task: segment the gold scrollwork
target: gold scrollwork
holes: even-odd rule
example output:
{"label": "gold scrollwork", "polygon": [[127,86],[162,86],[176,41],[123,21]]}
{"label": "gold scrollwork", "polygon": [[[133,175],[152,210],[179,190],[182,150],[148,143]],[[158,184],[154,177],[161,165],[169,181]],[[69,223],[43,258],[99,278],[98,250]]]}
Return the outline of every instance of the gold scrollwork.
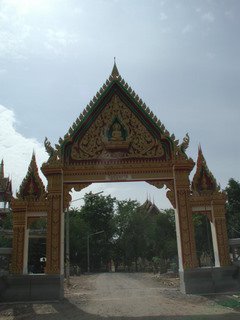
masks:
{"label": "gold scrollwork", "polygon": [[70,193],[71,189],[74,189],[76,191],[80,191],[85,188],[89,186],[92,183],[73,183],[69,184],[64,184],[64,197],[63,202],[64,210],[68,207],[72,199],[72,197]]}
{"label": "gold scrollwork", "polygon": [[166,194],[167,197],[171,204],[172,204],[173,208],[176,208],[175,196],[174,191],[174,181],[172,180],[151,180],[146,182],[158,188],[159,189],[163,188],[165,185],[167,189],[169,189]]}
{"label": "gold scrollwork", "polygon": [[[106,106],[102,112],[84,135],[72,145],[71,157],[76,160],[92,159],[96,159],[100,158],[104,159],[109,158],[134,158],[161,157],[165,154],[160,140],[156,139],[121,100],[117,95],[114,95],[110,102]],[[119,121],[112,130],[111,132],[110,138],[106,137],[106,133],[110,130],[107,128],[112,128],[112,123],[114,123],[114,119],[119,119]],[[120,123],[123,123],[126,136],[123,136]],[[111,148],[108,147],[110,143]]]}
{"label": "gold scrollwork", "polygon": [[181,238],[182,256],[183,269],[191,268],[195,268],[198,264],[196,254],[196,249],[193,224],[192,216],[189,203],[189,190],[187,189],[185,190],[181,189],[176,191],[177,195],[178,207],[177,209],[180,222],[179,226]]}

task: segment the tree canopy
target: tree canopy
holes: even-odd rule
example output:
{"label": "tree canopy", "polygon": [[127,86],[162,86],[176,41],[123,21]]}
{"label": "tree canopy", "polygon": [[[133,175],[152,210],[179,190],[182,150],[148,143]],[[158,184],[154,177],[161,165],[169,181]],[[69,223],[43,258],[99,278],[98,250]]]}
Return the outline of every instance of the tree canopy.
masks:
{"label": "tree canopy", "polygon": [[227,221],[228,234],[229,238],[240,238],[240,183],[232,178],[229,181],[227,186],[225,190],[227,195],[226,215]]}
{"label": "tree canopy", "polygon": [[[171,259],[177,255],[177,251],[174,214],[174,210],[166,210],[153,213],[148,212],[136,201],[131,199],[119,201],[110,196],[96,195],[90,193],[85,195],[84,200],[84,205],[79,209],[72,209],[70,213],[70,255],[71,261],[81,266],[82,270],[86,270],[87,258],[87,238],[89,235],[90,255],[90,262],[91,270],[99,270],[103,268],[107,269],[110,262],[114,261],[116,267],[123,266],[130,269],[134,263],[135,270],[139,270],[138,259],[146,260],[151,262],[155,256],[165,260]],[[105,231],[102,233],[98,232]]]}
{"label": "tree canopy", "polygon": [[[87,239],[89,236],[90,258],[90,265],[92,270],[99,270],[102,265],[106,265],[111,258],[111,254],[113,246],[113,239],[115,231],[114,220],[114,209],[115,199],[110,196],[96,195],[89,193],[84,196],[84,205],[79,209],[74,209],[70,210],[70,255],[71,261],[79,264],[83,270],[86,270],[87,264]],[[99,234],[100,231],[105,231]]]}

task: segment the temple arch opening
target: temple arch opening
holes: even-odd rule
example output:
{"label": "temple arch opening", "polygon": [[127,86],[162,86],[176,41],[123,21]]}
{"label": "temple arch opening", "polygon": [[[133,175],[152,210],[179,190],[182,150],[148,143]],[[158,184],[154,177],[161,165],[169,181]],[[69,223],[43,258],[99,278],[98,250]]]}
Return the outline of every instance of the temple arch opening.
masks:
{"label": "temple arch opening", "polygon": [[28,218],[26,235],[27,234],[28,238],[26,241],[26,246],[27,246],[26,250],[27,256],[24,260],[25,260],[25,268],[27,267],[26,273],[29,274],[33,273],[36,274],[45,274],[46,258],[46,241],[47,219],[46,217],[41,216],[39,217],[32,217]]}
{"label": "temple arch opening", "polygon": [[[95,196],[105,197],[110,196],[112,200],[115,198],[113,209],[113,219],[119,219],[118,204],[118,200],[123,205],[128,201],[135,202],[135,206],[129,214],[133,215],[128,221],[137,216],[146,219],[144,224],[139,225],[140,228],[145,227],[142,231],[146,237],[151,237],[150,232],[154,227],[155,231],[163,232],[164,230],[159,228],[159,224],[161,220],[164,209],[170,209],[165,219],[169,219],[167,224],[169,235],[167,241],[171,236],[171,246],[176,239],[176,234],[174,220],[174,211],[171,203],[167,200],[166,195],[167,190],[159,189],[149,183],[141,181],[130,181],[126,182],[118,182],[96,183],[90,185],[77,192],[73,191],[73,187],[69,192],[72,196],[72,200],[69,204],[69,208],[73,207],[73,218],[69,217],[70,221],[70,233],[66,229],[65,249],[66,247],[65,262],[66,266],[69,262],[69,256],[72,263],[75,263],[75,268],[79,270],[79,266],[82,271],[87,271],[86,260],[86,241],[88,233],[96,233],[104,231],[104,226],[99,226],[97,230],[88,230],[87,226],[81,216],[80,223],[82,228],[85,224],[85,229],[83,228],[82,234],[77,237],[81,238],[81,252],[76,248],[71,250],[71,234],[72,236],[71,227],[76,231],[76,223],[78,222],[81,210],[84,204],[84,196],[86,200],[90,200],[87,204],[89,215],[93,214],[92,210],[88,206],[93,201],[100,200]],[[123,256],[118,258],[114,253],[107,263],[105,258],[102,261],[102,267],[96,271],[109,271],[109,262],[117,271],[136,270],[153,270],[153,265],[152,258],[162,256],[160,242],[156,247],[148,245],[149,252],[140,253],[136,260],[131,267],[128,261],[126,265],[126,252],[123,252]],[[177,243],[175,249],[172,246],[172,253],[167,257],[165,256],[161,258],[162,267],[165,266],[165,270],[169,269],[171,265],[175,271],[178,266]],[[117,242],[119,235],[116,229],[109,242]],[[90,257],[90,271],[96,270],[96,263],[94,269],[92,263],[94,258]],[[101,240],[105,237],[104,232],[98,237],[96,237],[97,240]],[[70,234],[70,250],[67,248],[68,238],[68,234]],[[81,255],[82,260],[78,266],[77,262]],[[104,215],[103,211],[99,219],[101,220]],[[116,251],[114,245],[110,251]],[[69,221],[65,225],[68,230]],[[164,239],[162,239],[162,247],[164,247]],[[96,211],[96,220],[99,213]],[[145,243],[152,241],[150,238]],[[95,236],[92,241],[90,238],[90,242],[95,240]],[[77,221],[73,224],[72,220]],[[169,216],[171,212],[171,220]],[[138,235],[141,239],[141,234]],[[123,251],[127,248],[122,248]],[[163,206],[160,205],[162,202]]]}

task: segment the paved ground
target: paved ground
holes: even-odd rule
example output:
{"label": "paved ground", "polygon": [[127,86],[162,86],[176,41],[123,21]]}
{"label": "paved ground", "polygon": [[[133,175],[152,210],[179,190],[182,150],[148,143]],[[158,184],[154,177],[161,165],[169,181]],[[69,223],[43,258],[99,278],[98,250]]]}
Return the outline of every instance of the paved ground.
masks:
{"label": "paved ground", "polygon": [[206,319],[213,320],[222,319],[231,320],[240,320],[240,311],[234,310],[229,308],[223,307],[216,302],[219,298],[209,298],[198,296],[182,295],[176,286],[176,280],[158,280],[151,275],[147,274],[105,273],[75,277],[71,279],[71,287],[66,290],[65,298],[62,302],[40,303],[28,304],[24,303],[20,304],[0,304],[0,320],[24,319],[49,320],[61,320],[65,319],[78,320],[102,320],[104,319],[149,320],[161,319],[166,320],[174,319],[172,320],[184,319],[189,320]]}

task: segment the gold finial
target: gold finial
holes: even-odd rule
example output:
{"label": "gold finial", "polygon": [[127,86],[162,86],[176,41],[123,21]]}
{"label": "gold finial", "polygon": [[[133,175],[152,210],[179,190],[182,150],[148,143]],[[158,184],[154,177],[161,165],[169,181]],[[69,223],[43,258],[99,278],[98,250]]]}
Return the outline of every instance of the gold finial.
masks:
{"label": "gold finial", "polygon": [[119,75],[119,72],[117,67],[116,64],[116,57],[114,57],[114,64],[111,75],[115,80]]}
{"label": "gold finial", "polygon": [[202,151],[201,144],[199,142],[198,149],[198,153],[202,153]]}

